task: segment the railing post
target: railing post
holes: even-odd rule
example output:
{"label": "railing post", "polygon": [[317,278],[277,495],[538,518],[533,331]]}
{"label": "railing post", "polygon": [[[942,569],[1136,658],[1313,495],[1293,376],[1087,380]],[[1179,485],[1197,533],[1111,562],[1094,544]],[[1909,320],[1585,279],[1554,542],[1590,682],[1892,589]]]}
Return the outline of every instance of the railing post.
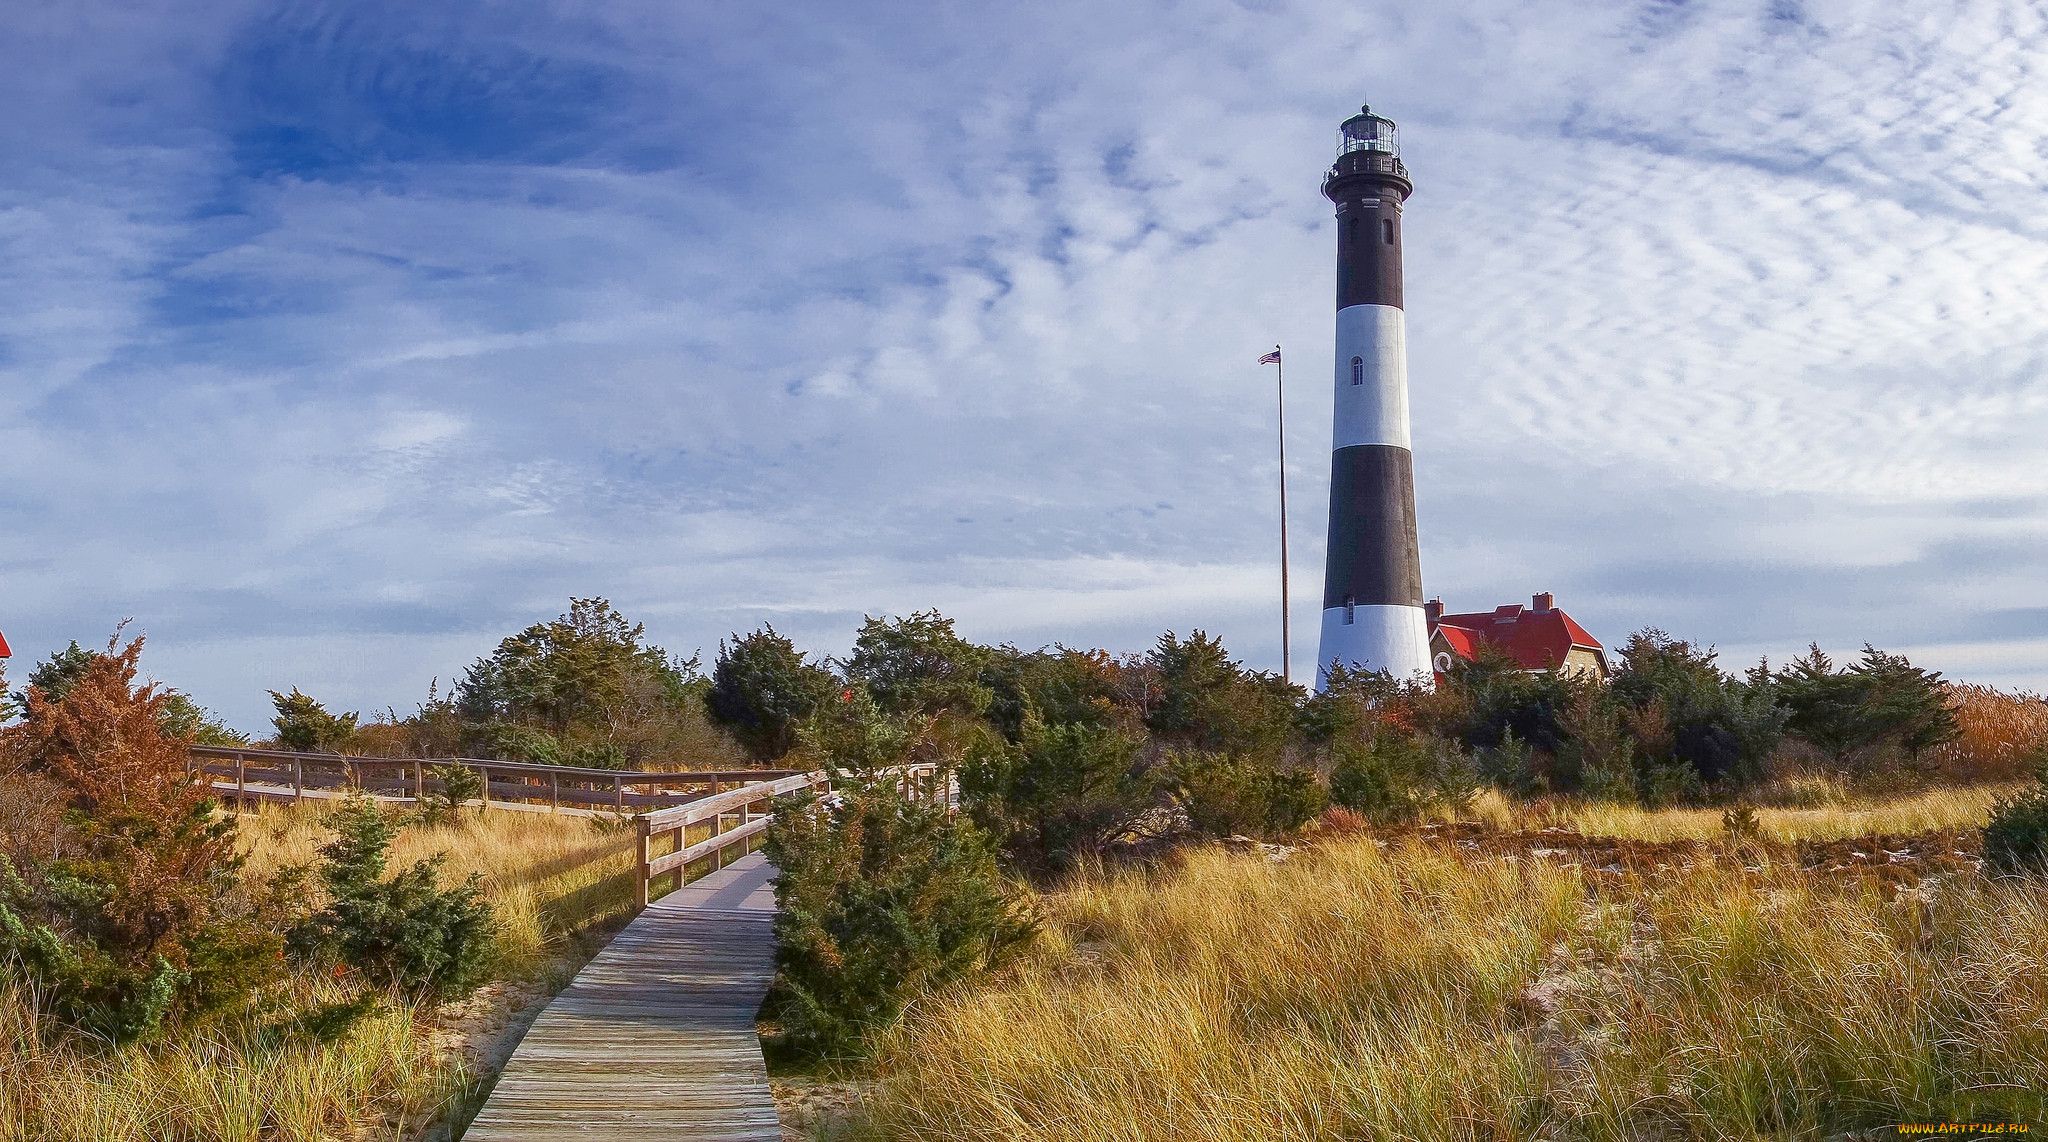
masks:
{"label": "railing post", "polygon": [[298,804],[303,798],[303,760],[295,756],[293,760],[294,795],[294,805]]}
{"label": "railing post", "polygon": [[615,790],[615,811],[622,816],[624,811],[624,782],[622,776],[614,776]]}
{"label": "railing post", "polygon": [[424,801],[424,758],[414,762],[414,799],[416,804]]}
{"label": "railing post", "polygon": [[246,756],[237,752],[236,757],[237,807],[238,811],[245,811],[247,807],[246,790]]}
{"label": "railing post", "polygon": [[479,767],[482,777],[481,787],[482,791],[482,812],[487,812],[490,807],[490,785],[491,773],[487,767]]}
{"label": "railing post", "polygon": [[646,815],[636,816],[637,850],[637,863],[635,873],[635,902],[637,907],[644,909],[649,905],[650,855],[650,824]]}
{"label": "railing post", "polygon": [[550,809],[551,813],[557,813],[559,809],[559,773],[550,773],[551,792]]}

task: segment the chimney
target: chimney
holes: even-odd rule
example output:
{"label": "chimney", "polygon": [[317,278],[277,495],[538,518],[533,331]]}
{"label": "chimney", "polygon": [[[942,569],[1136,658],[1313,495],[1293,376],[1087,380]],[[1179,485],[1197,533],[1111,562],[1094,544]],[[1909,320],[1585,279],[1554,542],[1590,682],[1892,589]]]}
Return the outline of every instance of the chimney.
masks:
{"label": "chimney", "polygon": [[1554,595],[1549,592],[1532,594],[1532,611],[1540,613],[1552,610],[1554,606]]}
{"label": "chimney", "polygon": [[1444,612],[1444,604],[1440,598],[1435,598],[1427,601],[1424,608],[1427,622],[1434,624],[1440,620]]}

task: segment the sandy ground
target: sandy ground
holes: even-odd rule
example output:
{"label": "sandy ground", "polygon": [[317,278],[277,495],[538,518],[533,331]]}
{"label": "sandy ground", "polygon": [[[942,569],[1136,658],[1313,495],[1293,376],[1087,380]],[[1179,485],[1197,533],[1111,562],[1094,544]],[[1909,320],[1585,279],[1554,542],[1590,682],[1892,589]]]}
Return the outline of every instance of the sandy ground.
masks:
{"label": "sandy ground", "polygon": [[860,1100],[874,1085],[869,1082],[821,1079],[798,1075],[772,1078],[771,1083],[785,1142],[832,1142],[847,1137],[856,1118]]}
{"label": "sandy ground", "polygon": [[1379,831],[1374,835],[1388,843],[1410,836],[1430,845],[1453,846],[1468,852],[1507,859],[1541,859],[1583,869],[1596,876],[1634,874],[1714,863],[1756,869],[1766,863],[1831,880],[1875,881],[1907,889],[1960,871],[1981,869],[1981,838],[1975,830],[1945,830],[1909,835],[1868,835],[1843,840],[1786,842],[1754,839],[1737,844],[1708,840],[1646,841],[1583,834],[1559,827],[1529,832],[1497,832],[1479,825],[1454,824]]}

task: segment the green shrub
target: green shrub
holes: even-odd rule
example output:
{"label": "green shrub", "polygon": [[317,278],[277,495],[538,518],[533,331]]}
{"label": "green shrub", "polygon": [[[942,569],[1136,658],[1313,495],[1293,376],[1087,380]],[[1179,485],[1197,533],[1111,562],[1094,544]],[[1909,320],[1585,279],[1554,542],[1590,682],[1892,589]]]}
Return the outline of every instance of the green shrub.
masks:
{"label": "green shrub", "polygon": [[754,758],[768,762],[780,758],[796,744],[798,727],[831,695],[836,683],[830,673],[806,662],[790,640],[776,633],[770,624],[721,646],[703,702],[710,718],[733,735]]}
{"label": "green shrub", "polygon": [[862,1054],[868,1034],[893,1022],[912,998],[1000,963],[1026,943],[1037,924],[1013,888],[997,872],[994,838],[939,806],[910,802],[896,793],[893,781],[844,777],[835,793],[821,800],[806,794],[777,806],[765,847],[776,868],[778,977],[772,1003],[793,1048],[814,1055],[843,1058]]}
{"label": "green shrub", "polygon": [[849,679],[863,684],[881,708],[893,714],[952,712],[974,717],[987,712],[995,693],[982,679],[983,671],[994,664],[999,652],[971,643],[955,634],[953,621],[934,610],[895,620],[867,618],[844,665]]}
{"label": "green shrub", "polygon": [[422,705],[419,717],[405,719],[405,734],[414,750],[425,753],[428,741],[443,741],[452,729],[457,749],[471,756],[598,768],[649,768],[667,770],[728,767],[732,745],[707,722],[703,703],[710,683],[700,675],[698,655],[683,659],[645,641],[644,625],[629,622],[603,597],[572,597],[568,612],[501,640],[491,654],[474,662],[456,686],[450,703]]}
{"label": "green shrub", "polygon": [[1373,822],[1382,824],[1412,820],[1438,806],[1461,810],[1468,805],[1475,790],[1471,760],[1453,743],[1435,738],[1385,731],[1366,737],[1339,742],[1333,746],[1329,799],[1336,805],[1359,812]]}
{"label": "green shrub", "polygon": [[1248,670],[1229,657],[1223,643],[1197,629],[1187,641],[1169,632],[1161,636],[1145,663],[1156,681],[1156,692],[1148,704],[1146,721],[1159,743],[1188,749],[1263,756],[1278,755],[1294,731],[1301,691],[1272,674]]}
{"label": "green shrub", "polygon": [[1155,793],[1141,762],[1146,739],[1140,729],[1120,724],[1048,723],[1027,705],[1017,745],[985,751],[967,762],[961,774],[961,798],[979,824],[997,834],[1014,861],[1034,869],[1060,870],[1127,835],[1152,802]]}
{"label": "green shrub", "polygon": [[1761,822],[1754,808],[1746,803],[1740,803],[1723,811],[1722,823],[1724,836],[1731,842],[1742,843],[1756,840],[1761,834]]}
{"label": "green shrub", "polygon": [[1654,810],[1700,801],[1705,795],[1705,787],[1699,774],[1690,763],[1681,760],[1640,766],[1637,779],[1637,797],[1643,807]]}
{"label": "green shrub", "polygon": [[322,704],[294,687],[289,695],[269,691],[278,714],[272,719],[278,745],[282,749],[306,752],[336,752],[353,736],[360,717],[355,711],[337,716],[327,711]]}
{"label": "green shrub", "polygon": [[1887,654],[1866,643],[1862,660],[1837,670],[1830,658],[1814,643],[1805,657],[1795,658],[1789,668],[1769,677],[1774,699],[1788,711],[1788,729],[1830,756],[1841,769],[1862,776],[1892,764],[1917,769],[1922,752],[1956,739],[1961,731],[1940,674],[1915,667],[1903,656]]}
{"label": "green shrub", "polygon": [[1475,755],[1478,771],[1483,779],[1505,791],[1519,796],[1530,796],[1548,791],[1548,779],[1539,769],[1537,754],[1526,741],[1507,728],[1495,746],[1476,749]]}
{"label": "green shrub", "polygon": [[449,825],[459,818],[461,809],[467,802],[479,798],[483,791],[482,775],[477,771],[461,764],[441,764],[433,767],[432,772],[439,784],[439,789],[426,789],[415,806],[414,817],[420,824],[431,826]]}
{"label": "green shrub", "polygon": [[1765,777],[1765,764],[1783,734],[1789,713],[1777,700],[1778,688],[1761,666],[1742,678],[1721,671],[1714,649],[1675,639],[1654,628],[1634,633],[1622,650],[1623,663],[1608,689],[1626,709],[1632,735],[1639,797],[1649,806],[1703,794],[1709,786],[1719,790],[1741,789]]}
{"label": "green shrub", "polygon": [[1328,795],[1312,773],[1281,768],[1259,757],[1197,750],[1172,750],[1167,753],[1165,769],[1172,791],[1196,832],[1212,836],[1250,835],[1265,836],[1295,830],[1322,812],[1328,803]]}
{"label": "green shrub", "polygon": [[321,848],[318,875],[329,896],[325,906],[287,932],[287,944],[301,959],[344,964],[392,986],[440,1001],[466,995],[484,980],[494,928],[491,906],[482,898],[480,876],[474,873],[463,884],[444,890],[437,885],[442,856],[422,860],[388,880],[383,879],[389,843],[396,830],[369,798],[351,797],[324,819],[337,836]]}
{"label": "green shrub", "polygon": [[2048,761],[2037,770],[2040,779],[2034,787],[1995,802],[1989,823],[1983,831],[1983,854],[1987,865],[1999,872],[2048,874]]}

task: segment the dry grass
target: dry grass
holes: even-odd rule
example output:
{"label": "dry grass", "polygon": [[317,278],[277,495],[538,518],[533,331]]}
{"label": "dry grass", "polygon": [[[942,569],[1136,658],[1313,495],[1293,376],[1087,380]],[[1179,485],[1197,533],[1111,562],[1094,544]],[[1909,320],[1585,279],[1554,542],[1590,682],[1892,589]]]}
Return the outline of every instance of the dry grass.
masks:
{"label": "dry grass", "polygon": [[[485,813],[470,810],[455,824],[439,827],[407,826],[394,839],[389,856],[394,869],[445,852],[444,884],[478,872],[501,925],[496,975],[526,974],[544,961],[553,942],[606,916],[622,913],[632,905],[632,830],[599,818],[502,810]],[[331,834],[320,823],[323,809],[310,805],[268,807],[241,817],[241,836],[249,859],[244,875],[254,883],[284,865],[309,863]]]}
{"label": "dry grass", "polygon": [[884,1045],[885,1085],[873,1108],[875,1130],[892,1138],[1236,1142],[1243,1139],[1697,1139],[1801,1137],[1908,1120],[2036,1120],[2048,1111],[2048,887],[1969,881],[1943,886],[1926,918],[1878,890],[1829,887],[1784,869],[1701,868],[1602,882],[1544,861],[1492,862],[1411,844],[1384,851],[1366,837],[1314,847],[1283,864],[1203,850],[1170,874],[1091,876],[1046,899],[1054,924],[1034,959],[988,986],[926,1000]]}
{"label": "dry grass", "polygon": [[[447,1108],[469,1080],[456,1057],[436,1046],[429,1014],[400,1004],[388,1006],[330,1045],[277,1033],[282,1012],[346,998],[333,984],[299,978],[274,1012],[253,1012],[174,1041],[101,1052],[50,1045],[28,994],[0,988],[0,1142],[241,1142],[409,1137]],[[593,826],[593,819],[507,812],[472,814],[446,828],[406,827],[391,845],[393,866],[446,852],[444,881],[478,872],[502,926],[495,973],[501,977],[529,976],[542,970],[561,937],[631,906],[631,830]],[[240,829],[252,884],[282,866],[309,861],[327,837],[317,806],[307,805],[245,815]]]}
{"label": "dry grass", "polygon": [[[364,1020],[339,1042],[282,1041],[253,1020],[213,1028],[173,1043],[103,1053],[50,1044],[40,1030],[31,998],[11,989],[0,990],[0,1140],[7,1142],[323,1142],[336,1139],[382,1139],[408,1136],[439,1113],[466,1081],[459,1068],[435,1052],[415,1012],[400,1005]],[[340,999],[340,991],[307,987],[305,1000]]]}
{"label": "dry grass", "polygon": [[2009,693],[1981,685],[1950,684],[1949,695],[1962,733],[1956,741],[1929,750],[1929,759],[1944,776],[1956,780],[1981,781],[2012,781],[2026,778],[2048,748],[2048,701],[2026,691]]}
{"label": "dry grass", "polygon": [[[1909,834],[1984,826],[1994,801],[2022,787],[2018,784],[1995,784],[1936,789],[1910,795],[1881,798],[1861,798],[1825,780],[1809,781],[1805,800],[1819,803],[1806,808],[1758,807],[1755,812],[1764,837],[1788,842],[1836,840],[1876,834]],[[1650,810],[1628,805],[1560,798],[1516,802],[1488,789],[1476,799],[1472,812],[1481,820],[1503,830],[1532,830],[1555,826],[1568,828],[1588,836],[1609,836],[1648,841],[1719,838],[1724,833],[1720,808]]]}

